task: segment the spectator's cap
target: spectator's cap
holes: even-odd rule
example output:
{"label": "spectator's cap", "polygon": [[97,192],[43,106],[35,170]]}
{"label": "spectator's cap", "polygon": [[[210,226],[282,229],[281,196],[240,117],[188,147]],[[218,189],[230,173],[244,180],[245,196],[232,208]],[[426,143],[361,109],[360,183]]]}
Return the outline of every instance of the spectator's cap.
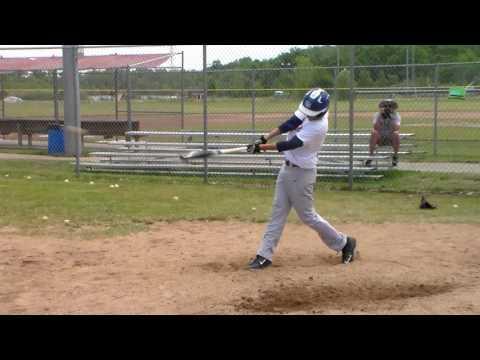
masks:
{"label": "spectator's cap", "polygon": [[395,100],[391,99],[383,99],[379,104],[379,108],[388,108],[393,110],[397,110],[398,108],[398,104]]}

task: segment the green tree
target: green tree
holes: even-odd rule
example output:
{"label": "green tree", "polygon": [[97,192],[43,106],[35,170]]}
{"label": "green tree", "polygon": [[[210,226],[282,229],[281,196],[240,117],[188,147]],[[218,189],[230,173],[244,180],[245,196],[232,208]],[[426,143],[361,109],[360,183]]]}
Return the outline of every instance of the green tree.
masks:
{"label": "green tree", "polygon": [[361,87],[370,87],[374,84],[369,71],[365,69],[362,69],[358,71],[358,85]]}
{"label": "green tree", "polygon": [[222,65],[220,60],[215,60],[214,62],[213,60],[211,67],[210,66],[209,70],[218,70],[222,68]]}
{"label": "green tree", "polygon": [[[338,74],[337,81],[338,95],[340,100],[345,100],[349,98],[350,78],[350,72],[348,69],[344,69]],[[354,80],[354,88],[355,86],[356,88],[357,84]]]}
{"label": "green tree", "polygon": [[385,87],[390,85],[388,80],[385,75],[385,71],[384,73],[383,69],[380,69],[378,73],[378,75],[375,85],[379,87]]}
{"label": "green tree", "polygon": [[312,86],[316,86],[324,88],[332,88],[334,85],[334,74],[333,70],[331,70],[323,68],[319,68],[314,70]]}
{"label": "green tree", "polygon": [[297,79],[296,71],[292,70],[284,70],[282,71],[277,71],[274,73],[275,75],[273,82],[267,81],[266,84],[272,84],[269,86],[264,87],[266,88],[272,88],[283,89],[292,88],[296,87],[296,83]]}
{"label": "green tree", "polygon": [[295,61],[297,66],[296,67],[294,84],[295,88],[310,88],[314,82],[315,70],[311,68],[313,65],[310,59],[306,56],[301,55],[296,57]]}

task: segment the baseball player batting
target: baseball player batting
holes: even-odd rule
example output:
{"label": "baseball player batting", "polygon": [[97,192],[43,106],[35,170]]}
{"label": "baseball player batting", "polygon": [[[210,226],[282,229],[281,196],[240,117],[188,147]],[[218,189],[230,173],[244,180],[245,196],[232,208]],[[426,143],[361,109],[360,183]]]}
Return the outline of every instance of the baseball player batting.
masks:
{"label": "baseball player batting", "polygon": [[[328,119],[329,95],[324,89],[316,88],[309,91],[304,97],[298,109],[290,119],[271,131],[268,135],[262,136],[252,144],[248,146],[247,151],[253,154],[269,150],[275,150],[284,153],[285,161],[279,173],[277,180],[271,218],[258,250],[256,257],[249,262],[249,269],[263,269],[271,265],[274,252],[278,244],[292,206],[302,221],[316,232],[325,244],[331,249],[338,252],[342,251],[342,263],[347,264],[354,260],[355,252],[357,244],[355,239],[339,232],[315,211],[313,195],[317,169],[318,153],[321,149],[328,131]],[[270,139],[288,132],[286,141],[282,141],[275,144],[266,144]]]}

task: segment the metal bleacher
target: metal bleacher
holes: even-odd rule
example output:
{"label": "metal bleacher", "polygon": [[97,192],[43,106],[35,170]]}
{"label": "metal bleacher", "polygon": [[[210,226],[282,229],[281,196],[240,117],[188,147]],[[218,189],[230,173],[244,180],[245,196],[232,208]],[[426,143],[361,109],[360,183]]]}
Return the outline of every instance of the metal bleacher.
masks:
{"label": "metal bleacher", "polygon": [[[80,162],[81,169],[87,171],[128,172],[149,172],[166,174],[189,175],[203,175],[207,166],[209,175],[258,176],[276,176],[284,161],[283,155],[277,152],[268,152],[257,154],[227,154],[210,157],[207,161],[201,160],[181,161],[180,156],[195,150],[204,149],[204,134],[200,131],[131,131],[124,134],[133,141],[99,141],[111,147],[104,151],[90,152],[91,160]],[[354,133],[353,158],[353,165],[352,172],[354,177],[378,179],[384,175],[378,173],[392,168],[391,158],[392,154],[391,147],[379,148],[373,157],[369,156],[368,147],[368,141],[370,134],[366,132]],[[349,134],[336,132],[328,134],[326,142],[318,156],[318,177],[348,177],[350,167]],[[208,149],[219,149],[246,146],[262,134],[254,132],[217,131],[207,133]],[[402,145],[400,154],[409,154],[413,145],[414,134],[401,134]],[[373,159],[373,166],[368,167],[364,165],[366,159]]]}

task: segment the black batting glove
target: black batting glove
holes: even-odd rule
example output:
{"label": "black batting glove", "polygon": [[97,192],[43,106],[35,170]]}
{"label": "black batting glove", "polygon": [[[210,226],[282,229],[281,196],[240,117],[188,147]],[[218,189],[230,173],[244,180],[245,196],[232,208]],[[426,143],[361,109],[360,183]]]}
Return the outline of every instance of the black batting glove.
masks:
{"label": "black batting glove", "polygon": [[261,144],[266,144],[267,142],[267,140],[263,134],[259,139],[255,140],[252,144],[247,147],[247,152],[252,154],[259,153],[260,153],[261,150],[260,147]]}
{"label": "black batting glove", "polygon": [[258,144],[258,145],[262,144],[266,144],[267,143],[267,139],[262,135],[259,139],[255,140],[253,144]]}
{"label": "black batting glove", "polygon": [[261,149],[260,148],[260,143],[257,143],[257,140],[256,142],[250,145],[248,145],[247,150],[247,152],[253,154],[260,153]]}

